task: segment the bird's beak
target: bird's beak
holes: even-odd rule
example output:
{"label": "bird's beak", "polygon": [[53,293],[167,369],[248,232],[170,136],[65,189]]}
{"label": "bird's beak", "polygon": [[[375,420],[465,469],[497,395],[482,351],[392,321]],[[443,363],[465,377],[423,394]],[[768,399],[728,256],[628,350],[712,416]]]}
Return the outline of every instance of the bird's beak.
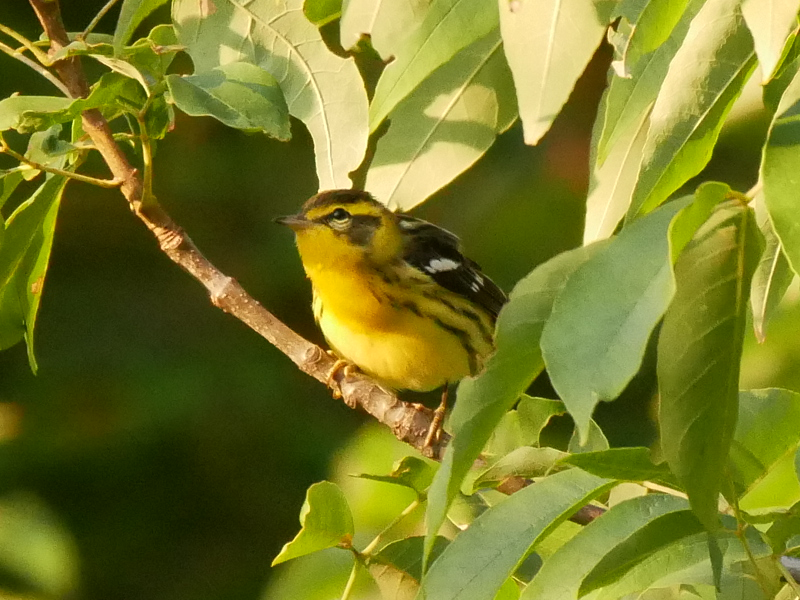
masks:
{"label": "bird's beak", "polygon": [[297,230],[306,228],[313,224],[303,214],[298,214],[296,215],[292,215],[281,217],[274,219],[274,222],[283,225],[287,226],[296,231]]}

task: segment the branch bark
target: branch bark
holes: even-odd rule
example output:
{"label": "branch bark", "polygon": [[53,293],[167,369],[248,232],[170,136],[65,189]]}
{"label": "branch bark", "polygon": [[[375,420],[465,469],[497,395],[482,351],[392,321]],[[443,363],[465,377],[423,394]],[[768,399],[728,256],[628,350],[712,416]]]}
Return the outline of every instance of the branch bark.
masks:
{"label": "branch bark", "polygon": [[[243,322],[288,356],[303,372],[326,384],[335,360],[319,347],[299,336],[254,299],[232,278],[227,276],[206,259],[183,229],[174,222],[169,215],[152,196],[145,197],[143,178],[139,171],[131,165],[121,148],[114,140],[108,122],[97,109],[82,112],[83,127],[108,166],[115,180],[121,182],[120,189],[134,213],[154,235],[162,251],[206,288],[214,305]],[[398,439],[409,444],[431,458],[440,459],[449,437],[444,435],[429,447],[425,447],[425,439],[433,417],[433,411],[419,404],[405,402],[370,378],[358,373],[348,374],[340,371],[335,380],[346,404],[354,409],[357,405],[389,428]],[[62,21],[58,0],[29,0],[50,42],[50,56],[68,44],[69,40]],[[87,97],[89,88],[78,56],[55,62],[54,69],[73,98]]]}

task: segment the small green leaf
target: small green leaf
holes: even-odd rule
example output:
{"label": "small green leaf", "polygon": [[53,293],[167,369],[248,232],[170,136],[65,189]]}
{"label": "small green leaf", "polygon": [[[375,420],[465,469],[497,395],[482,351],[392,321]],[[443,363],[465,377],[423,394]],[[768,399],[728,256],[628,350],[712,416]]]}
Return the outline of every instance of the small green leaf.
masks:
{"label": "small green leaf", "polygon": [[342,12],[342,0],[304,0],[303,7],[303,11],[307,19],[312,23],[318,27],[328,24],[341,16]]}
{"label": "small green leaf", "polygon": [[[422,553],[424,541],[424,537],[419,536],[402,539],[388,544],[375,554],[368,556],[366,563],[370,573],[378,584],[384,598],[413,600],[419,588],[419,582],[422,577]],[[437,558],[448,545],[450,540],[440,536],[435,539],[432,555]]]}
{"label": "small green leaf", "polygon": [[170,25],[162,25],[155,26],[147,38],[142,38],[132,45],[123,48],[121,58],[130,63],[145,79],[151,88],[157,83],[163,80],[168,69],[178,51],[183,48],[178,43],[174,28]]}
{"label": "small green leaf", "polygon": [[514,3],[500,0],[500,23],[506,57],[513,73],[526,144],[536,145],[549,129],[604,36],[609,20],[611,3],[588,0],[572,0],[568,2],[557,0],[530,0]]}
{"label": "small green leaf", "polygon": [[[52,113],[66,109],[73,102],[71,98],[43,96],[11,96],[0,101],[0,131],[15,129],[22,133],[29,133],[34,130],[26,119],[26,113]],[[47,129],[50,125],[43,127]]]}
{"label": "small green leaf", "polygon": [[[32,134],[29,139],[25,157],[32,161],[45,166],[59,169],[63,169],[69,157],[77,149],[71,144],[59,138],[63,127],[59,124],[44,131],[38,131]],[[22,172],[25,180],[31,180],[38,176],[40,171],[33,169]]]}
{"label": "small green leaf", "polygon": [[689,504],[681,498],[659,494],[654,494],[630,499],[614,506],[601,516],[588,524],[544,562],[543,566],[523,593],[520,600],[575,600],[582,581],[611,550],[633,536],[649,524],[671,514],[686,513]]}
{"label": "small green leaf", "polygon": [[303,13],[303,0],[254,0],[245,3],[231,0],[219,0],[213,3],[214,11],[204,10],[205,4],[190,0],[175,0],[172,5],[173,21],[179,41],[186,46],[196,68],[196,74],[201,74],[221,65],[234,62],[250,62],[266,70],[276,78],[286,99],[290,114],[304,123],[314,142],[319,189],[350,188],[352,183],[348,175],[362,163],[367,146],[368,128],[368,103],[363,81],[354,60],[337,56],[329,50],[316,27],[308,21]]}
{"label": "small green leaf", "polygon": [[567,449],[569,453],[577,454],[587,452],[593,452],[607,450],[609,447],[608,439],[594,420],[590,418],[586,435],[583,441],[577,426],[575,427],[570,438]]}
{"label": "small green leaf", "polygon": [[121,9],[114,34],[114,39],[113,44],[117,55],[121,52],[122,48],[128,41],[133,34],[135,30],[144,19],[155,10],[168,1],[166,0],[124,0]]}
{"label": "small green leaf", "polygon": [[434,71],[447,62],[462,49],[489,34],[498,24],[498,11],[496,3],[484,0],[433,0],[426,13],[424,21],[405,38],[401,46],[397,48],[395,60],[386,67],[379,80],[369,110],[370,131],[374,132],[395,107]]}
{"label": "small green leaf", "polygon": [[419,597],[440,600],[456,599],[463,600],[481,600],[493,597],[533,545],[593,498],[613,487],[614,483],[590,475],[578,470],[570,470],[550,476],[519,491],[481,515],[447,547],[426,573],[423,579]]}
{"label": "small green leaf", "polygon": [[436,466],[419,458],[411,456],[407,456],[396,462],[390,474],[385,475],[360,474],[355,477],[376,481],[394,484],[410,488],[414,490],[420,498],[424,498],[433,478],[436,470]]}
{"label": "small green leaf", "polygon": [[800,269],[800,223],[795,175],[800,169],[800,102],[800,74],[798,72],[785,90],[770,128],[767,141],[763,151],[761,170],[764,198],[774,230],[795,273]]}
{"label": "small green leaf", "polygon": [[665,484],[676,488],[677,483],[669,468],[664,464],[656,465],[651,462],[649,449],[640,447],[633,448],[612,448],[607,450],[570,455],[562,459],[562,463],[578,467],[597,476],[613,479],[638,482],[651,481]]}
{"label": "small green leaf", "polygon": [[525,446],[539,446],[541,432],[553,416],[564,414],[567,410],[561,401],[542,398],[531,397],[523,394],[518,403],[516,409],[506,412],[495,428],[489,441],[484,448],[483,455],[488,456],[503,456],[518,448]]}
{"label": "small green leaf", "polygon": [[665,315],[658,346],[658,377],[661,402],[659,417],[662,435],[662,450],[672,470],[688,493],[693,508],[702,522],[711,530],[718,525],[717,503],[737,418],[739,370],[750,281],[761,250],[753,211],[736,199],[720,205],[683,251],[674,267],[678,291]]}
{"label": "small green leaf", "polygon": [[[18,186],[23,180],[23,172],[18,170],[14,170],[10,172],[0,172],[0,208],[2,208],[5,203]],[[0,215],[0,231],[3,231],[3,224],[2,215]],[[0,245],[2,245],[2,238],[0,238]]]}
{"label": "small green leaf", "polygon": [[492,484],[496,484],[510,477],[532,478],[545,476],[554,469],[559,461],[570,455],[566,453],[549,447],[536,448],[538,447],[523,446],[512,451],[495,462],[478,475],[472,486],[474,491]]}
{"label": "small green leaf", "polygon": [[293,540],[287,543],[272,562],[273,566],[291,559],[343,544],[347,545],[351,543],[354,530],[352,516],[345,497],[340,488],[334,483],[324,481],[312,485],[307,492],[306,499],[300,513],[301,530]]}
{"label": "small green leaf", "polygon": [[710,157],[725,118],[756,65],[751,38],[740,11],[739,0],[708,0],[692,21],[683,43],[671,61],[650,116],[650,126],[644,148],[641,170],[628,213],[629,218],[651,210],[662,203],[688,179],[700,172]]}
{"label": "small green leaf", "polygon": [[426,553],[447,515],[447,511],[474,461],[479,455],[496,425],[544,367],[538,342],[545,322],[549,316],[554,300],[574,270],[605,246],[602,242],[564,253],[539,266],[518,283],[500,314],[496,330],[496,351],[479,377],[463,379],[458,389],[458,398],[450,420],[450,425],[454,434],[430,489],[427,515]]}
{"label": "small green leaf", "polygon": [[390,208],[406,211],[419,204],[471,166],[489,149],[498,134],[506,130],[516,119],[517,111],[511,75],[503,56],[500,33],[496,30],[461,51],[434,72],[393,109],[389,130],[379,141],[367,175],[365,188]]}
{"label": "small green leaf", "polygon": [[403,40],[424,21],[430,3],[426,0],[344,0],[340,25],[340,37],[342,46],[347,50],[355,47],[362,35],[369,35],[372,46],[385,62],[393,58],[402,47]]}
{"label": "small green leaf", "polygon": [[762,72],[762,82],[769,81],[779,63],[785,43],[791,32],[798,24],[798,10],[800,10],[800,0],[742,0],[742,12],[755,42],[755,50],[758,57]]}
{"label": "small green leaf", "polygon": [[259,131],[282,140],[289,140],[290,134],[288,109],[278,83],[268,72],[253,64],[240,62],[227,64],[204,73],[190,76],[168,75],[166,79],[173,102],[184,112],[193,116],[211,116],[229,126],[246,131]]}

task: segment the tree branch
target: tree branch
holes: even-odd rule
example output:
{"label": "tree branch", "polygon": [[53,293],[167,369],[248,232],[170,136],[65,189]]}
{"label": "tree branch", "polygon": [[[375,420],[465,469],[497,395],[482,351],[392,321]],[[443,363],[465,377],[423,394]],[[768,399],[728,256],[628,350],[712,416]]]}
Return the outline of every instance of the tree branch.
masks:
{"label": "tree branch", "polygon": [[[144,182],[138,170],[132,166],[114,139],[108,123],[97,109],[82,112],[83,127],[112,172],[114,180],[121,182],[120,189],[135,214],[155,236],[161,249],[168,257],[191,275],[207,289],[213,304],[243,322],[288,356],[303,372],[326,384],[335,360],[320,348],[298,335],[258,303],[233,279],[224,274],[205,258],[183,229],[177,225],[152,196],[144,197]],[[433,411],[419,404],[405,402],[363,374],[345,374],[341,372],[336,381],[348,406],[359,406],[376,419],[390,428],[395,436],[432,458],[440,459],[449,436],[444,435],[428,449],[423,445],[433,417]],[[29,0],[50,42],[50,57],[69,43],[62,20],[58,0]],[[71,57],[53,63],[56,73],[74,98],[87,97],[89,88],[78,57]]]}

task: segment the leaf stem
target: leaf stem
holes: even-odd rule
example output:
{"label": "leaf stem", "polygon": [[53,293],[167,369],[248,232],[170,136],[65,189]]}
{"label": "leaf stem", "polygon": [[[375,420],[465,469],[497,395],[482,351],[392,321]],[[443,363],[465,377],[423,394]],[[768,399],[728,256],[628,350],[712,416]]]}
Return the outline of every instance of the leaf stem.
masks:
{"label": "leaf stem", "polygon": [[114,5],[119,0],[109,0],[100,10],[91,21],[84,30],[84,31],[77,36],[78,39],[83,40],[92,32],[99,22],[105,15]]}
{"label": "leaf stem", "polygon": [[34,43],[23,36],[14,30],[4,25],[0,24],[0,31],[15,40],[32,53],[37,60],[43,65],[50,66],[52,62],[47,54],[41,50],[35,47]]}
{"label": "leaf stem", "polygon": [[61,91],[66,97],[71,97],[69,90],[62,82],[44,67],[29,58],[20,52],[1,42],[0,43],[0,51],[21,62],[41,75]]}
{"label": "leaf stem", "polygon": [[142,207],[156,205],[156,201],[152,191],[153,174],[152,161],[152,144],[145,123],[145,111],[141,110],[136,116],[139,127],[139,135],[142,148],[143,172]]}
{"label": "leaf stem", "polygon": [[122,181],[116,178],[109,180],[96,178],[79,174],[74,172],[47,166],[31,160],[11,149],[0,134],[0,153],[9,155],[20,163],[25,164],[36,170],[54,174],[104,188],[115,188],[121,185]]}
{"label": "leaf stem", "polygon": [[341,596],[340,600],[348,600],[351,594],[354,587],[360,565],[359,561],[357,558],[354,562],[351,572],[345,587]]}
{"label": "leaf stem", "polygon": [[[738,503],[738,499],[735,493],[731,493],[731,497],[733,501],[731,505],[737,524],[737,528],[735,534],[744,548],[749,561],[754,569],[755,578],[765,597],[766,598],[770,597],[770,586],[763,572],[759,567],[746,536],[746,532],[747,524],[743,517]],[[734,488],[733,481],[728,476],[727,481],[732,491]]]}
{"label": "leaf stem", "polygon": [[369,555],[378,545],[382,537],[393,528],[414,511],[417,507],[421,505],[421,501],[419,499],[415,499],[412,503],[407,506],[401,513],[380,532],[375,537],[364,549],[361,554],[364,555]]}

